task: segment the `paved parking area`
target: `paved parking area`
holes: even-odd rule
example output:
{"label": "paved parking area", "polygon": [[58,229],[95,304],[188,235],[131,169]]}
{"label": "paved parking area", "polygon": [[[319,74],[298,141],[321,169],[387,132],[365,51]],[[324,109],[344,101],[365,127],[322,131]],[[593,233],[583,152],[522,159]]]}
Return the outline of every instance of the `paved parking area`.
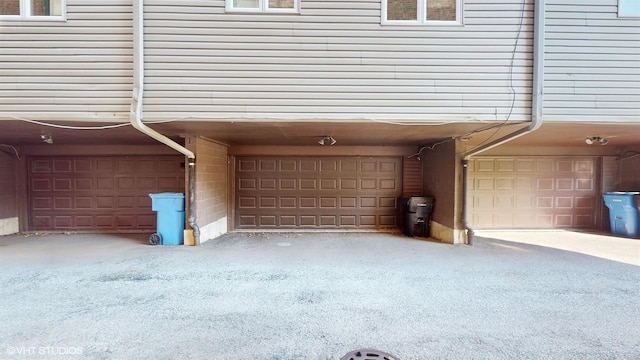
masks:
{"label": "paved parking area", "polygon": [[[146,245],[146,235],[57,235],[0,237],[0,359],[336,359],[356,348],[375,348],[405,359],[634,359],[640,356],[640,266],[633,264],[634,255],[615,259],[536,244],[531,233],[518,239],[506,239],[506,234],[480,234],[472,246],[443,244],[388,234],[366,233],[292,233],[268,234],[232,233],[197,247],[167,247]],[[602,248],[618,247],[619,240],[633,252],[640,246],[638,241],[599,236],[590,240]],[[560,233],[547,233],[539,238],[557,244],[569,241]]]}

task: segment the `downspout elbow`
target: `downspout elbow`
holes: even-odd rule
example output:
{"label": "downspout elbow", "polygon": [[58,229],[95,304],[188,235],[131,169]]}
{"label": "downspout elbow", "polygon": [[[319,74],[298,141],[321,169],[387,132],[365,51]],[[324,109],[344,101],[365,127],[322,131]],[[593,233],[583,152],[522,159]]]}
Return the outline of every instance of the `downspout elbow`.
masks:
{"label": "downspout elbow", "polygon": [[142,120],[143,119],[142,112],[144,92],[144,0],[133,1],[133,90],[130,111],[129,115],[130,123],[134,128],[152,138],[184,155],[188,158],[189,170],[188,180],[189,184],[189,215],[188,222],[194,233],[194,239],[195,245],[200,245],[200,230],[196,222],[195,212],[195,154],[188,149],[145,125]]}

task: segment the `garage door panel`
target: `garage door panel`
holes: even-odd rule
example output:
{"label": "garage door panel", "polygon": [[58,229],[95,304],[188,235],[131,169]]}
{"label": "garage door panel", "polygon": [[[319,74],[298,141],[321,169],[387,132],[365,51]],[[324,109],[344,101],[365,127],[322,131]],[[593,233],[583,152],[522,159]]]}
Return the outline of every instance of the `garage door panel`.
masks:
{"label": "garage door panel", "polygon": [[330,159],[328,160],[320,160],[320,170],[322,175],[325,176],[326,173],[334,172],[338,172],[339,170],[339,161],[335,159]]}
{"label": "garage door panel", "polygon": [[340,223],[341,227],[357,227],[357,216],[355,215],[340,215]]}
{"label": "garage door panel", "polygon": [[53,172],[57,173],[58,174],[66,172],[68,173],[72,172],[74,167],[73,164],[73,160],[71,159],[61,159],[59,160],[54,160],[53,165]]}
{"label": "garage door panel", "polygon": [[574,222],[576,223],[578,227],[588,227],[592,226],[594,222],[594,218],[593,214],[589,213],[584,213],[586,214],[574,214]]}
{"label": "garage door panel", "polygon": [[155,192],[184,192],[184,158],[180,156],[151,156],[117,157],[62,156],[60,157],[30,157],[29,162],[29,193],[30,230],[146,230],[155,228],[156,215],[151,209],[151,200],[148,195]]}
{"label": "garage door panel", "polygon": [[361,215],[360,218],[360,227],[375,227],[376,225],[376,216],[374,215]]}
{"label": "garage door panel", "polygon": [[363,160],[362,162],[361,160],[360,171],[363,172],[370,172],[374,173],[378,172],[378,166],[377,168],[378,162],[376,161],[371,161]]}
{"label": "garage door panel", "polygon": [[[267,228],[274,227],[297,228],[361,228],[396,227],[397,198],[401,195],[401,158],[354,158],[320,157],[312,158],[274,157],[272,158],[238,158],[236,177],[236,228]],[[269,164],[255,167],[246,164]],[[274,167],[280,170],[274,172]],[[260,186],[254,187],[254,182]]]}
{"label": "garage door panel", "polygon": [[91,160],[87,159],[75,159],[73,160],[74,168],[74,172],[78,173],[85,172],[92,172],[93,170],[93,163]]}
{"label": "garage door panel", "polygon": [[75,199],[75,208],[80,210],[83,209],[90,209],[94,207],[93,198],[91,197],[76,196]]}
{"label": "garage door panel", "polygon": [[315,215],[301,215],[300,218],[300,226],[303,227],[314,227],[318,225],[317,220],[317,216]]}
{"label": "garage door panel", "polygon": [[[136,162],[131,159],[120,159],[115,162],[116,171],[126,173],[132,173],[136,167]],[[139,161],[138,164],[142,170],[149,171],[153,171],[153,164],[151,164],[147,161]]]}
{"label": "garage door panel", "polygon": [[339,206],[337,206],[338,202],[338,198],[334,197],[321,197],[320,200],[320,207],[326,209],[335,209]]}
{"label": "garage door panel", "polygon": [[35,178],[37,179],[32,179],[31,184],[31,190],[35,192],[48,192],[52,190],[52,180],[48,178]]}
{"label": "garage door panel", "polygon": [[92,191],[94,183],[92,178],[75,178],[74,181],[74,191]]}
{"label": "garage door panel", "polygon": [[352,173],[357,172],[358,166],[358,161],[355,159],[341,159],[339,160],[340,168],[340,172],[348,173]]}
{"label": "garage door panel", "polygon": [[117,179],[117,190],[119,191],[123,191],[135,189],[135,178],[133,177],[122,177]]}
{"label": "garage door panel", "polygon": [[392,215],[383,215],[379,216],[379,226],[384,227],[392,227],[396,225],[396,217]]}
{"label": "garage door panel", "polygon": [[596,159],[592,157],[523,158],[509,157],[486,157],[471,160],[469,177],[470,189],[470,218],[474,227],[481,228],[589,228],[595,226],[596,213],[595,166]]}
{"label": "garage door panel", "polygon": [[284,179],[280,179],[279,182],[280,180],[279,188],[283,190],[297,190],[298,186],[297,181],[297,179],[291,178],[286,178]]}
{"label": "garage door panel", "polygon": [[554,161],[550,159],[538,159],[540,160],[536,160],[536,172],[540,173],[547,172],[552,172],[554,168]]}
{"label": "garage door panel", "polygon": [[274,178],[264,178],[259,180],[259,189],[262,190],[276,190],[278,181]]}
{"label": "garage door panel", "polygon": [[328,179],[320,179],[320,190],[327,190],[334,191],[338,189],[338,179],[332,178]]}
{"label": "garage door panel", "polygon": [[244,178],[240,180],[238,184],[238,190],[256,190],[257,188],[257,179],[253,178]]}
{"label": "garage door panel", "polygon": [[72,229],[73,227],[73,217],[70,215],[59,215],[54,217],[54,224],[55,228],[60,229]]}
{"label": "garage door panel", "polygon": [[575,189],[577,190],[590,191],[594,191],[595,189],[595,184],[594,179],[590,178],[592,179],[576,179]]}
{"label": "garage door panel", "polygon": [[115,170],[115,165],[113,160],[111,159],[107,159],[103,158],[101,159],[97,159],[95,164],[96,170],[97,172],[108,173],[113,173]]}
{"label": "garage door panel", "polygon": [[238,162],[237,171],[242,172],[246,171],[251,172],[255,171],[257,169],[256,160],[239,159]]}
{"label": "garage door panel", "polygon": [[258,163],[259,170],[262,172],[275,171],[276,171],[277,167],[277,161],[273,159],[269,159],[265,160],[259,160]]}
{"label": "garage door panel", "polygon": [[585,209],[589,210],[594,208],[595,206],[594,201],[595,201],[594,197],[588,197],[576,196],[575,199],[575,206],[573,206],[577,209]]}
{"label": "garage door panel", "polygon": [[76,222],[75,227],[78,229],[92,229],[95,227],[94,224],[93,219],[95,219],[91,216],[76,216]]}
{"label": "garage door panel", "polygon": [[382,208],[389,208],[396,209],[397,207],[397,202],[398,198],[394,197],[380,197],[379,200],[379,206]]}
{"label": "garage door panel", "polygon": [[54,200],[54,209],[57,210],[69,210],[73,209],[74,198],[70,197],[65,197],[59,196],[61,197],[56,197]]}
{"label": "garage door panel", "polygon": [[115,187],[115,179],[114,179],[110,177],[108,178],[98,178],[97,181],[97,190],[113,190]]}
{"label": "garage door panel", "polygon": [[377,187],[377,179],[361,179],[360,182],[360,190],[375,190]]}

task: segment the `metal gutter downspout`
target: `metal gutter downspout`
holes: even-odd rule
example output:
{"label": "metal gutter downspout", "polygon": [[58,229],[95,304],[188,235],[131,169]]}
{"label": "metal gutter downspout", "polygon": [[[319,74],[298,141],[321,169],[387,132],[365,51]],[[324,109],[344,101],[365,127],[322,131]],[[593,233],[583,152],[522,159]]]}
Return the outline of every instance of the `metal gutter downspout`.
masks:
{"label": "metal gutter downspout", "polygon": [[467,204],[468,184],[468,161],[470,157],[508,142],[538,129],[542,124],[544,77],[544,62],[545,0],[534,0],[534,38],[533,59],[531,119],[531,123],[528,127],[520,129],[491,142],[473,149],[467,152],[463,155],[462,166],[463,170],[462,179],[462,224],[467,234],[467,244],[472,246],[474,233],[468,224]]}
{"label": "metal gutter downspout", "polygon": [[189,169],[188,175],[189,189],[189,215],[188,222],[194,233],[195,245],[200,245],[200,232],[195,220],[195,154],[186,148],[154,130],[146,126],[142,121],[142,109],[144,90],[144,0],[137,0],[132,3],[133,11],[133,91],[130,111],[129,116],[131,125],[141,132],[181,153],[187,157]]}

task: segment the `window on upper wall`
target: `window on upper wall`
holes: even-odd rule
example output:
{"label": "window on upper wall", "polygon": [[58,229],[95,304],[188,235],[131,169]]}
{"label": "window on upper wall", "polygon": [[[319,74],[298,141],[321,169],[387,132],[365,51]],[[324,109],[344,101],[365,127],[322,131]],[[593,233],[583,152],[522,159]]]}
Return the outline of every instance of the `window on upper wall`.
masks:
{"label": "window on upper wall", "polygon": [[229,11],[256,12],[272,12],[295,13],[299,12],[300,6],[300,0],[226,0],[226,10]]}
{"label": "window on upper wall", "polygon": [[461,23],[461,0],[382,0],[382,24],[457,24]]}
{"label": "window on upper wall", "polygon": [[63,20],[64,16],[65,0],[0,0],[0,18],[7,19],[13,19],[22,20],[27,19],[50,20]]}
{"label": "window on upper wall", "polygon": [[640,0],[618,0],[618,17],[631,17],[635,18],[640,17]]}

